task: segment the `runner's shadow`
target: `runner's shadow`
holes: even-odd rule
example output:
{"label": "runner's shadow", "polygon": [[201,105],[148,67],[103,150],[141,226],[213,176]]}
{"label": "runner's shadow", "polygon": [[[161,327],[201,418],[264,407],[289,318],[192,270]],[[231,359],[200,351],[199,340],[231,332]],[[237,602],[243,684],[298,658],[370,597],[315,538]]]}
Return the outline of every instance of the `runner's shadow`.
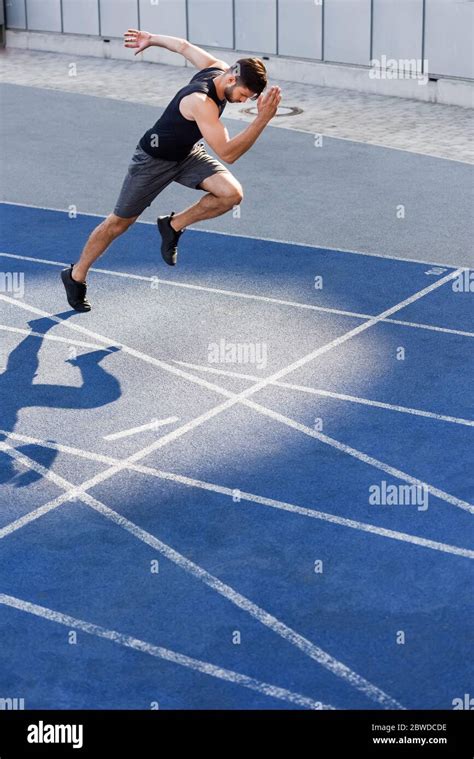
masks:
{"label": "runner's shadow", "polygon": [[[31,320],[29,325],[36,334],[26,336],[9,354],[5,371],[0,374],[0,441],[7,441],[7,433],[15,430],[20,411],[29,407],[36,407],[66,409],[93,409],[112,403],[120,397],[121,389],[118,380],[100,365],[103,359],[120,348],[114,346],[81,354],[66,360],[81,371],[82,383],[79,387],[64,385],[34,383],[39,367],[39,351],[44,341],[42,336],[47,334],[58,323],[47,317]],[[24,487],[40,479],[42,475],[33,471],[16,472],[14,461],[8,454],[0,451],[0,484],[10,483],[17,487]],[[47,469],[51,467],[57,456],[58,451],[38,445],[28,444],[16,448],[21,452],[30,457]],[[76,314],[74,310],[55,315],[60,319],[65,320]]]}

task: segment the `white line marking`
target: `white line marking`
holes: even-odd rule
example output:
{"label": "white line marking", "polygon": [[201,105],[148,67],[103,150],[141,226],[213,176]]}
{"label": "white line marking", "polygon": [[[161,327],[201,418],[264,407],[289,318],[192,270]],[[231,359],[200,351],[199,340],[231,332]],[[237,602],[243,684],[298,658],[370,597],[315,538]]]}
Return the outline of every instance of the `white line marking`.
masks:
{"label": "white line marking", "polygon": [[[474,559],[474,550],[454,546],[418,536],[411,535],[342,517],[313,509],[300,506],[239,490],[239,496],[241,500],[262,505],[307,517],[322,520],[336,525],[359,530],[384,537],[467,558]],[[221,494],[227,497],[233,497],[235,491],[231,488],[143,465],[133,464],[128,464],[127,469],[189,487],[200,489]],[[110,465],[121,463],[118,459],[73,447],[20,434],[6,431],[0,429],[0,435],[4,435],[11,440],[40,446],[89,460]],[[14,522],[0,530],[0,538],[4,537],[17,529]],[[31,512],[33,517],[35,512]]]}
{"label": "white line marking", "polygon": [[396,324],[401,326],[427,330],[436,332],[469,337],[474,337],[474,332],[469,331],[437,326],[423,323],[412,322],[394,319],[385,319],[386,323]]}
{"label": "white line marking", "polygon": [[[250,396],[335,347],[362,333],[385,318],[421,298],[459,275],[464,270],[455,270],[387,310],[325,344],[298,360],[256,383],[240,393],[234,394],[221,387],[160,360],[153,358],[120,343],[122,350],[132,355],[225,396],[228,399],[165,435],[142,450],[138,451],[122,463],[96,475],[87,482],[88,489],[113,476],[127,466],[126,461],[134,463],[182,436],[237,404],[241,403],[269,417],[316,439],[383,471],[408,482],[425,487],[431,494],[469,512],[474,512],[474,507],[470,504],[359,451],[336,440],[292,420],[250,400]],[[70,328],[103,340],[110,344],[112,341],[77,324],[62,320],[16,299],[0,294],[0,299],[24,309],[50,318]]]}
{"label": "white line marking", "polygon": [[[356,255],[360,255],[379,258],[401,262],[414,263],[433,266],[449,267],[454,265],[433,261],[428,261],[424,259],[403,258],[361,251],[350,250],[338,247],[333,247],[326,245],[316,245],[309,243],[303,243],[264,237],[257,237],[248,235],[211,230],[204,230],[200,228],[189,227],[189,229],[205,234],[205,233],[256,240],[267,242],[272,242],[317,250],[330,250],[334,252],[348,253]],[[5,201],[0,201],[0,205],[10,205],[57,212],[68,214],[68,210],[54,207],[46,207],[33,204],[21,203]],[[81,211],[78,215],[104,219],[107,217],[102,214],[93,213]],[[155,226],[155,222],[140,220],[135,223]]]}
{"label": "white line marking", "polygon": [[246,401],[246,405],[269,417],[322,442],[362,462],[396,478],[421,487],[434,496],[469,513],[474,513],[474,505],[440,489],[388,464],[339,441],[285,416],[252,401]]}
{"label": "white line marking", "polygon": [[[260,301],[272,304],[303,309],[318,312],[329,313],[345,317],[355,318],[363,320],[373,318],[373,315],[320,306],[313,304],[309,304],[236,291],[167,280],[152,276],[140,275],[95,267],[91,267],[91,272],[139,281],[152,282],[162,285],[204,292],[231,297]],[[474,332],[467,331],[421,323],[392,319],[388,318],[382,321],[401,326],[469,337],[474,337]],[[35,263],[61,267],[70,265],[65,262],[59,262],[51,260],[17,255],[1,252],[0,257],[4,257],[29,261]]]}
{"label": "white line marking", "polygon": [[153,430],[163,426],[171,424],[179,420],[178,416],[172,416],[165,419],[158,420],[154,420],[146,424],[126,430],[120,432],[112,433],[103,437],[104,440],[111,441],[119,439],[139,433],[144,431]]}
{"label": "white line marking", "polygon": [[[473,166],[474,160],[469,160],[457,159],[431,153],[421,152],[408,148],[402,148],[397,146],[387,145],[383,143],[354,139],[354,138],[338,136],[332,133],[326,133],[317,131],[320,134],[327,139],[332,140],[339,140],[380,148],[402,152],[418,156],[453,162],[468,166]],[[314,141],[314,132],[285,124],[280,122],[269,125],[273,128],[287,129],[293,131],[306,134],[311,134]],[[251,124],[251,118],[247,119],[238,119]]]}
{"label": "white line marking", "polygon": [[27,303],[10,297],[0,293],[0,300],[11,304],[42,317],[47,317],[59,325],[101,341],[107,345],[113,345],[120,348],[123,353],[126,353],[138,359],[188,380],[200,386],[231,398],[233,394],[218,386],[171,365],[166,362],[148,355],[132,348],[119,341],[112,339],[88,329],[79,324],[62,319],[52,314],[50,314]]}
{"label": "white line marking", "polygon": [[48,340],[56,342],[66,343],[68,345],[73,345],[101,351],[104,347],[102,344],[98,345],[64,337],[53,335],[40,333],[25,329],[4,325],[0,325],[0,330]]}
{"label": "white line marking", "polygon": [[172,650],[152,644],[125,634],[103,627],[21,599],[4,594],[0,594],[0,603],[7,606],[65,626],[70,629],[76,629],[88,634],[109,640],[117,644],[173,663],[184,667],[249,689],[263,694],[269,697],[286,701],[305,708],[314,709],[334,709],[333,706],[319,702],[291,691],[215,665],[211,663],[193,658]]}
{"label": "white line marking", "polygon": [[401,704],[341,662],[240,593],[151,534],[113,510],[97,499],[75,487],[68,481],[37,462],[4,443],[0,443],[0,449],[25,466],[41,474],[59,486],[66,489],[63,500],[68,501],[73,493],[88,506],[160,553],[168,559],[235,605],[332,673],[373,700],[388,709],[402,709]]}
{"label": "white line marking", "polygon": [[[92,267],[89,271],[97,273],[128,279],[179,288],[193,290],[221,295],[265,302],[280,305],[294,307],[361,319],[370,319],[370,315],[338,309],[297,302],[260,295],[187,283],[163,279],[153,276],[141,275],[96,267]],[[58,267],[68,266],[68,263],[1,252],[0,257],[22,260]]]}
{"label": "white line marking", "polygon": [[[385,409],[400,412],[468,426],[474,426],[474,420],[469,420],[422,410],[363,398],[310,387],[286,382],[277,382],[271,383],[276,386],[293,390],[300,392],[352,402],[358,404],[366,405]],[[219,369],[205,365],[195,364],[176,360],[175,363],[181,366],[221,376],[228,376],[248,380],[254,382],[259,380],[258,375],[245,374],[238,372],[227,370]]]}
{"label": "white line marking", "polygon": [[[381,148],[410,154],[411,155],[448,161],[468,166],[473,166],[474,159],[468,160],[452,158],[434,153],[422,152],[409,148],[397,146],[349,137],[345,137],[332,133],[321,132],[317,132],[328,140],[351,142],[371,147]],[[307,135],[311,135],[314,141],[314,131],[295,126],[291,115],[280,116],[279,121],[270,123],[270,129],[282,129]],[[252,118],[252,114],[246,114],[243,110],[233,110],[229,113],[222,121],[235,120],[245,123],[251,123]],[[15,82],[10,82],[18,87],[27,85],[22,85]],[[382,95],[382,97],[394,97],[389,95]],[[364,94],[376,95],[376,93],[366,93]]]}

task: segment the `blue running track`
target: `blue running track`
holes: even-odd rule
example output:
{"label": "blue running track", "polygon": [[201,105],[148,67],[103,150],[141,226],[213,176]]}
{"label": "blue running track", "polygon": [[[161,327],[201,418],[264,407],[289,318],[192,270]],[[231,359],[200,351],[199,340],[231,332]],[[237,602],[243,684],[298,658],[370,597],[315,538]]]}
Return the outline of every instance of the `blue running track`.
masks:
{"label": "blue running track", "polygon": [[162,264],[155,225],[139,222],[102,257],[88,279],[93,311],[81,315],[69,310],[58,275],[63,265],[75,260],[99,218],[2,203],[0,258],[0,485],[0,638],[3,655],[0,696],[24,698],[27,709],[226,709],[375,708],[448,709],[471,688],[473,517],[474,467],[468,465],[473,433],[472,383],[474,330],[470,274],[448,267],[189,229],[182,237],[176,270]]}

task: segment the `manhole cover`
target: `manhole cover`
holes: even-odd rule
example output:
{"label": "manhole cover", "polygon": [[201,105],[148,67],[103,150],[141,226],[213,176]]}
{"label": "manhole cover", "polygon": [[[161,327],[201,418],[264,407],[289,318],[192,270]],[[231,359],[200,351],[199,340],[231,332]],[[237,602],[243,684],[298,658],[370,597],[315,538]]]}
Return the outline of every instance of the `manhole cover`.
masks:
{"label": "manhole cover", "polygon": [[[300,114],[304,111],[301,108],[284,106],[280,106],[277,110],[276,117],[291,116]],[[242,113],[247,113],[253,115],[258,115],[258,110],[256,106],[249,107],[251,108],[242,109]]]}

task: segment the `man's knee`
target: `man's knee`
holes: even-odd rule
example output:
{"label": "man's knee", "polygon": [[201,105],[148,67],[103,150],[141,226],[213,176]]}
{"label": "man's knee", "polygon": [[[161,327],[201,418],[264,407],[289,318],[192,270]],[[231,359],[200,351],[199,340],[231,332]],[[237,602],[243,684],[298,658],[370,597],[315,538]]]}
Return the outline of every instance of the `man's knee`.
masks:
{"label": "man's knee", "polygon": [[236,189],[235,195],[233,199],[233,205],[237,205],[241,203],[243,199],[244,196],[242,188],[240,184]]}
{"label": "man's knee", "polygon": [[121,234],[125,232],[136,220],[139,216],[129,217],[120,217],[113,213],[106,218],[104,223],[106,227],[107,231],[116,236]]}
{"label": "man's knee", "polygon": [[227,187],[221,196],[224,202],[230,207],[232,207],[241,203],[243,199],[243,190],[240,184],[232,184]]}

